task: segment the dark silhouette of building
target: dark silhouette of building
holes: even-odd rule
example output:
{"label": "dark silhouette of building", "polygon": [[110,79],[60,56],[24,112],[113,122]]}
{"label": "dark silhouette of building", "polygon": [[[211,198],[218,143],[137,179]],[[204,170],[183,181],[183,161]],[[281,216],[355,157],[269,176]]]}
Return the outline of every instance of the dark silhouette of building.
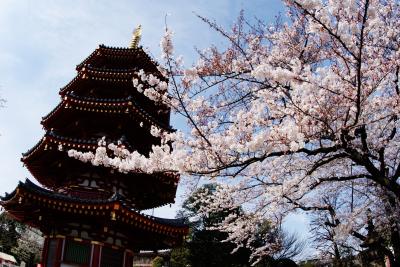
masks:
{"label": "dark silhouette of building", "polygon": [[28,180],[21,182],[13,192],[2,198],[0,204],[16,219],[39,229],[45,236],[45,241],[42,259],[44,267],[67,266],[132,266],[133,254],[142,250],[157,250],[170,248],[181,243],[188,230],[181,220],[159,218],[142,214],[141,210],[158,207],[174,202],[179,175],[175,173],[158,173],[148,174],[140,171],[127,173],[121,173],[113,169],[94,165],[68,157],[68,151],[73,148],[82,151],[95,151],[98,146],[98,141],[104,137],[107,143],[117,143],[131,151],[135,150],[144,155],[148,155],[153,145],[160,144],[160,140],[149,133],[152,125],[167,131],[173,131],[169,125],[170,111],[168,107],[155,103],[137,91],[131,81],[141,69],[163,79],[155,63],[137,44],[137,35],[129,48],[118,48],[101,45],[76,68],[77,74],[73,80],[60,90],[61,101],[41,122],[46,132],[43,138],[31,149],[23,155],[22,161],[31,173],[42,186],[37,185]]}

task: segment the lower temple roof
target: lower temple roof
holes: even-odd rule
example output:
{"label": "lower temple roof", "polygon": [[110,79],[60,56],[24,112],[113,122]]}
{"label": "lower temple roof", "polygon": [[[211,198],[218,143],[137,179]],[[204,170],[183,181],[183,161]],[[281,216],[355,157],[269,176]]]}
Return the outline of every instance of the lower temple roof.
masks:
{"label": "lower temple roof", "polygon": [[72,238],[82,241],[95,242],[102,245],[111,245],[116,248],[121,248],[135,250],[152,250],[167,249],[181,244],[188,233],[188,226],[180,219],[166,219],[142,214],[127,203],[123,196],[116,194],[107,199],[83,199],[45,189],[28,180],[21,182],[13,192],[0,198],[0,203],[10,215],[19,221],[39,229],[45,236],[52,237]]}
{"label": "lower temple roof", "polygon": [[174,235],[185,236],[188,231],[188,227],[184,223],[182,219],[168,219],[151,216],[140,213],[140,211],[133,208],[125,201],[124,197],[116,193],[108,199],[103,200],[89,199],[83,199],[76,197],[70,196],[45,189],[35,184],[28,179],[24,182],[20,182],[16,189],[12,193],[8,194],[1,198],[0,204],[10,213],[18,219],[21,212],[26,213],[30,212],[25,206],[33,205],[37,208],[45,208],[49,210],[59,211],[72,214],[76,213],[101,216],[109,216],[109,219],[114,221],[117,220],[125,224],[134,224],[140,228],[165,235]]}

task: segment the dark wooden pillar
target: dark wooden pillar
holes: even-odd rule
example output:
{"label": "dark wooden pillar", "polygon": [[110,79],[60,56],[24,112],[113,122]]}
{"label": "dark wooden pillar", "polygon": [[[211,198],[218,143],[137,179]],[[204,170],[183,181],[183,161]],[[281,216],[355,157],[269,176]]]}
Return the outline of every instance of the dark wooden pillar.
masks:
{"label": "dark wooden pillar", "polygon": [[126,250],[124,254],[124,266],[122,267],[132,267],[133,265],[133,252],[130,250]]}
{"label": "dark wooden pillar", "polygon": [[100,262],[101,256],[102,246],[96,242],[92,242],[92,249],[91,262],[90,267],[98,267],[100,266]]}
{"label": "dark wooden pillar", "polygon": [[47,262],[48,248],[49,244],[49,240],[47,236],[46,236],[44,240],[43,249],[42,247],[41,263],[42,263],[41,266],[44,267],[48,267],[46,266]]}
{"label": "dark wooden pillar", "polygon": [[64,241],[66,239],[56,238],[57,245],[56,254],[55,253],[56,259],[57,259],[55,263],[56,263],[54,267],[60,267],[62,260],[63,255]]}
{"label": "dark wooden pillar", "polygon": [[42,266],[47,267],[60,267],[62,260],[63,255],[64,241],[65,239],[62,238],[46,237],[44,243],[44,245],[42,253]]}

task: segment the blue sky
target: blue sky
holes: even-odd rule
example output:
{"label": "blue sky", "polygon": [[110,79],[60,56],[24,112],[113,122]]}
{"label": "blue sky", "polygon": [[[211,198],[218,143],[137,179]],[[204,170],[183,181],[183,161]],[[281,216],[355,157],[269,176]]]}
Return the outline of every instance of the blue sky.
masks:
{"label": "blue sky", "polygon": [[[186,64],[190,64],[195,59],[194,46],[204,48],[212,44],[223,44],[218,34],[212,31],[194,15],[194,12],[203,16],[214,19],[222,25],[228,26],[235,20],[241,9],[245,9],[245,13],[249,18],[258,17],[272,22],[279,13],[284,11],[280,0],[242,0],[187,1],[179,0],[158,1],[121,0],[117,1],[95,0],[80,1],[76,0],[60,0],[56,1],[44,0],[0,0],[0,95],[7,100],[6,107],[0,110],[0,194],[12,191],[19,180],[23,180],[27,177],[32,178],[20,161],[21,154],[33,146],[44,134],[40,124],[41,118],[54,108],[60,100],[57,92],[75,76],[75,67],[100,44],[115,46],[128,46],[132,31],[138,24],[142,24],[143,30],[142,45],[150,50],[151,55],[155,58],[159,57],[159,41],[164,31],[165,15],[169,26],[174,32],[175,52],[184,56]],[[302,216],[296,216],[286,224],[292,230],[297,230],[304,234],[306,231],[301,220],[307,220]],[[157,216],[173,217],[177,206],[156,211]]]}

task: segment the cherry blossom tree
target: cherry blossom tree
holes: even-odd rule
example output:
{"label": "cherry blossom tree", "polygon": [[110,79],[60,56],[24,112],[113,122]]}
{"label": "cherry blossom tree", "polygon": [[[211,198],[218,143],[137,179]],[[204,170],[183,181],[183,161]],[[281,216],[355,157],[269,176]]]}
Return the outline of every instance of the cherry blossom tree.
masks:
{"label": "cherry blossom tree", "polygon": [[[183,68],[180,57],[174,56],[173,34],[168,28],[161,43],[165,65],[158,75],[139,71],[133,79],[134,86],[145,95],[161,105],[167,105],[175,112],[186,118],[189,131],[168,133],[152,127],[150,133],[160,138],[160,144],[147,157],[117,144],[106,144],[102,140],[96,153],[85,153],[73,150],[69,152],[70,156],[99,165],[109,166],[123,172],[137,171],[148,172],[177,171],[188,177],[213,179],[222,183],[211,197],[199,198],[205,214],[223,209],[233,209],[243,206],[247,212],[239,217],[229,216],[217,226],[219,230],[229,233],[228,241],[235,242],[239,246],[251,247],[254,259],[262,258],[279,249],[279,244],[267,243],[261,247],[252,247],[256,227],[267,218],[272,223],[279,224],[287,215],[300,210],[329,218],[334,240],[341,244],[356,242],[363,245],[368,238],[368,224],[373,223],[376,231],[383,233],[390,248],[386,250],[393,261],[400,262],[399,210],[400,190],[399,81],[400,59],[400,6],[396,0],[286,0],[287,16],[270,25],[258,21],[251,23],[241,14],[231,30],[226,30],[207,18],[199,17],[228,42],[224,50],[214,46],[198,51],[199,61],[189,68]],[[339,208],[326,201],[326,196],[332,193],[339,195]],[[168,85],[160,75],[169,78]],[[110,150],[115,154],[111,157],[107,154]]]}
{"label": "cherry blossom tree", "polygon": [[[330,208],[328,212],[320,213],[315,213],[311,215],[310,229],[313,239],[315,248],[320,254],[322,258],[334,260],[333,261],[334,266],[341,266],[347,260],[351,259],[361,251],[358,240],[354,236],[350,235],[342,239],[338,238],[337,230],[342,222],[338,219],[337,213],[350,213],[357,205],[358,198],[355,198],[354,189],[350,184],[351,191],[346,190],[346,185],[343,186],[345,187],[340,190],[334,190],[330,192],[326,192],[322,198],[323,203]],[[342,199],[347,197],[350,196],[344,204]]]}

